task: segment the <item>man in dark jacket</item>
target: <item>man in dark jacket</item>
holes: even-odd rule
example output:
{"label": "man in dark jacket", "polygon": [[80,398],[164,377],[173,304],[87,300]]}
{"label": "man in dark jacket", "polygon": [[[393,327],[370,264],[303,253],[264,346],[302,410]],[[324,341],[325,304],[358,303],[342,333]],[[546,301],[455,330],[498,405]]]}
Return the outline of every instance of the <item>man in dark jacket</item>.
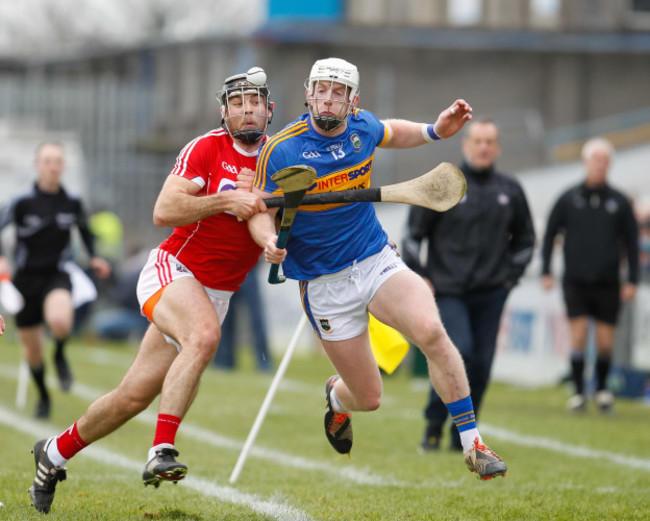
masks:
{"label": "man in dark jacket", "polygon": [[[499,132],[496,123],[490,120],[475,120],[466,127],[462,144],[464,160],[460,167],[467,179],[467,194],[457,206],[442,214],[419,207],[411,207],[403,248],[403,256],[406,263],[429,283],[434,292],[444,326],[463,357],[467,370],[475,412],[478,417],[482,399],[488,384],[501,315],[508,295],[523,273],[532,256],[535,237],[533,225],[526,197],[518,181],[495,171],[494,164],[500,153]],[[440,438],[447,415],[446,406],[431,387],[429,402],[425,410],[427,424],[421,446],[422,450],[435,450],[439,448]],[[427,260],[425,266],[420,263],[420,245],[424,239],[428,240]],[[451,449],[461,449],[456,428],[452,425]]]}
{"label": "man in dark jacket", "polygon": [[[15,228],[15,272],[13,276],[14,284],[24,298],[25,304],[15,317],[19,337],[28,366],[39,393],[36,416],[42,420],[50,416],[50,396],[45,383],[45,366],[43,358],[46,326],[55,340],[54,361],[62,390],[69,391],[72,383],[72,374],[64,353],[65,344],[72,330],[74,319],[74,307],[70,274],[66,267],[66,262],[72,259],[72,231],[77,228],[90,258],[90,265],[99,277],[106,278],[112,269],[106,260],[95,255],[93,235],[88,227],[83,203],[79,198],[68,193],[60,183],[65,167],[64,149],[60,143],[47,141],[37,146],[34,164],[37,174],[36,182],[28,192],[14,198],[0,211],[0,230],[12,223]],[[10,263],[0,249],[0,276],[10,277]]]}
{"label": "man in dark jacket", "polygon": [[[639,275],[638,252],[638,228],[632,207],[627,197],[607,184],[606,179],[613,151],[612,143],[602,138],[594,138],[586,142],[581,152],[586,174],[584,181],[563,193],[552,208],[548,221],[543,247],[542,286],[548,290],[555,286],[551,272],[551,260],[555,238],[559,234],[564,235],[564,264],[563,293],[569,320],[572,346],[571,361],[571,372],[576,394],[569,400],[568,409],[574,412],[584,412],[586,404],[583,376],[589,319],[594,318],[597,355],[595,365],[596,387],[595,401],[602,412],[612,412],[613,395],[605,386],[611,363],[611,356],[621,300],[628,301],[634,298]],[[627,259],[628,282],[621,286],[620,278],[621,260],[623,250]]]}

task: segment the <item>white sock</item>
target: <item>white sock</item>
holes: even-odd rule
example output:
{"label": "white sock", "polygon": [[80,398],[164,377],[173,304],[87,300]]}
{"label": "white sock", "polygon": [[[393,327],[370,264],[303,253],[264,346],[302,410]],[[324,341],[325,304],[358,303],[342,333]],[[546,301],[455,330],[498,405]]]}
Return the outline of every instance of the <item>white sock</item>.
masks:
{"label": "white sock", "polygon": [[163,443],[157,445],[150,448],[148,452],[148,457],[147,461],[151,461],[156,455],[156,451],[165,448],[169,448],[174,449],[174,445],[167,443]]}
{"label": "white sock", "polygon": [[65,465],[69,460],[64,458],[60,453],[58,449],[57,442],[57,438],[55,437],[50,440],[47,446],[46,452],[49,459],[52,464],[57,467],[61,467]]}
{"label": "white sock", "polygon": [[345,414],[350,412],[348,409],[343,406],[337,397],[334,388],[332,388],[329,395],[332,408],[337,412]]}
{"label": "white sock", "polygon": [[473,428],[459,433],[462,446],[463,446],[463,451],[465,452],[469,450],[473,447],[475,439],[478,438],[478,444],[484,444],[477,428]]}

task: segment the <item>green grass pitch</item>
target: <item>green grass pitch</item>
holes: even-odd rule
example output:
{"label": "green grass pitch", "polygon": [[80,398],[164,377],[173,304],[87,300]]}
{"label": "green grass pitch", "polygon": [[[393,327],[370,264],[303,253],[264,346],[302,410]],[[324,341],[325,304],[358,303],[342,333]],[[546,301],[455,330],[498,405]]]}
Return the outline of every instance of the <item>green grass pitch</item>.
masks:
{"label": "green grass pitch", "polygon": [[188,478],[175,486],[164,482],[159,489],[144,488],[139,477],[153,436],[156,405],[118,431],[83,451],[68,464],[68,479],[58,485],[53,508],[46,518],[31,507],[27,490],[35,473],[30,450],[37,439],[58,433],[79,417],[93,398],[117,386],[136,350],[130,345],[71,342],[68,351],[76,379],[72,392],[64,395],[57,388],[51,363],[49,370],[53,401],[52,418],[46,422],[32,420],[36,394],[30,382],[26,409],[15,409],[15,396],[20,349],[9,334],[0,339],[0,508],[0,520],[80,520],[281,521],[560,520],[650,520],[650,409],[638,401],[618,400],[614,417],[600,416],[593,406],[584,416],[571,416],[563,409],[568,396],[566,388],[525,389],[495,382],[489,389],[479,425],[484,439],[509,465],[507,477],[482,482],[464,468],[462,455],[446,450],[447,438],[440,452],[422,455],[416,451],[423,428],[422,409],[426,399],[426,385],[412,378],[407,366],[384,378],[384,400],[378,412],[353,414],[355,441],[351,457],[339,456],[328,444],[323,433],[324,383],[333,370],[323,353],[303,349],[295,354],[237,483],[229,484],[229,478],[273,376],[256,372],[248,355],[235,373],[207,369],[198,396],[177,435],[178,459],[189,466]]}

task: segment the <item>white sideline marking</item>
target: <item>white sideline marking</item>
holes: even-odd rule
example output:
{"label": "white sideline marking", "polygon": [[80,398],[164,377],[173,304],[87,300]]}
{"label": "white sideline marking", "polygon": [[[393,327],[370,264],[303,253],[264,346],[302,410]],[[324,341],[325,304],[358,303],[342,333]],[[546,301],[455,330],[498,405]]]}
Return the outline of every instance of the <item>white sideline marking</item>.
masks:
{"label": "white sideline marking", "polygon": [[[424,487],[430,487],[432,483],[410,483],[383,476],[360,469],[348,464],[344,466],[333,465],[325,462],[319,462],[279,451],[265,448],[256,445],[251,448],[251,455],[259,459],[270,461],[279,466],[324,472],[341,479],[345,479],[359,485],[386,486],[391,486],[407,488]],[[243,442],[221,435],[210,430],[184,421],[180,432],[183,436],[187,436],[206,443],[212,446],[239,452],[242,448]],[[103,395],[106,391],[101,391],[75,380],[70,393],[78,397],[91,402]],[[155,413],[145,410],[133,419],[145,424],[155,426],[157,418]],[[16,379],[17,367],[0,364],[0,375]],[[52,387],[58,386],[58,381],[54,376],[47,380],[48,385]]]}
{"label": "white sideline marking", "polygon": [[[218,500],[244,506],[258,513],[269,516],[279,521],[316,521],[308,514],[289,505],[277,503],[261,498],[257,495],[244,493],[232,487],[219,485],[210,480],[189,476],[183,480],[183,486],[187,486],[200,494],[212,497]],[[115,452],[104,449],[93,444],[85,449],[79,456],[89,457],[104,464],[118,467],[137,472],[142,472],[142,463]],[[50,430],[51,425],[46,427],[40,422],[23,418],[0,405],[0,422],[11,428],[30,435],[37,439],[47,436],[44,431]]]}
{"label": "white sideline marking", "polygon": [[[650,471],[650,460],[636,458],[577,445],[572,445],[548,438],[525,435],[487,424],[480,423],[480,433],[517,445],[544,449],[574,457],[606,460],[621,466]],[[347,465],[343,467],[315,461],[271,449],[254,446],[251,451],[252,456],[272,462],[277,465],[305,470],[315,470],[325,472],[358,484],[417,488],[431,487],[433,482],[413,483],[399,481]],[[182,426],[182,433],[216,447],[239,451],[244,446],[242,442],[220,435],[210,430],[185,422]],[[71,393],[90,402],[105,393],[75,381]],[[16,379],[17,367],[0,363],[0,375]],[[157,416],[149,411],[144,411],[134,419],[154,426]],[[59,385],[55,378],[47,383],[54,386]],[[449,483],[437,483],[437,486],[449,485]]]}
{"label": "white sideline marking", "polygon": [[643,470],[650,471],[650,460],[630,457],[618,454],[577,445],[568,444],[563,442],[551,439],[528,435],[524,436],[505,429],[485,424],[480,425],[481,434],[487,434],[494,437],[511,443],[529,447],[540,448],[581,458],[606,460],[619,465]]}

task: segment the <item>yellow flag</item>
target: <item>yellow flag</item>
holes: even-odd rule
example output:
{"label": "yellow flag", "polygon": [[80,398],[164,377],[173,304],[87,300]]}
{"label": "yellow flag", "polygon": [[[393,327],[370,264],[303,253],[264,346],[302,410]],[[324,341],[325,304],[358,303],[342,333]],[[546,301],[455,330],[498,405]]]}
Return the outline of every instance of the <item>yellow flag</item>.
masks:
{"label": "yellow flag", "polygon": [[405,357],[409,349],[409,343],[398,331],[386,325],[378,320],[369,313],[369,332],[371,347],[378,366],[388,374],[392,374]]}

